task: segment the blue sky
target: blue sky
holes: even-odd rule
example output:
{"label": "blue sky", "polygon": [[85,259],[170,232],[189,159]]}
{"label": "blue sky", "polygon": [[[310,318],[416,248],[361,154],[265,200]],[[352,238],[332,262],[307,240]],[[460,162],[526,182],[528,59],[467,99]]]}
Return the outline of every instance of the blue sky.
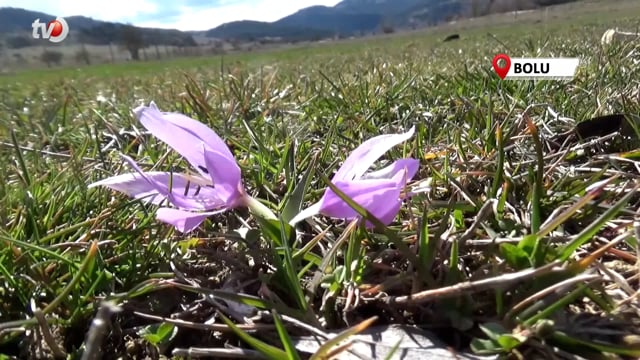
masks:
{"label": "blue sky", "polygon": [[302,8],[314,5],[320,5],[333,6],[341,0],[186,0],[105,0],[101,1],[61,0],[44,1],[40,0],[0,0],[0,7],[7,6],[24,8],[29,10],[40,11],[55,16],[63,16],[82,15],[105,21],[129,22],[135,25],[148,27],[171,28],[182,30],[206,30],[227,22],[238,20],[250,20],[273,21],[290,14]]}

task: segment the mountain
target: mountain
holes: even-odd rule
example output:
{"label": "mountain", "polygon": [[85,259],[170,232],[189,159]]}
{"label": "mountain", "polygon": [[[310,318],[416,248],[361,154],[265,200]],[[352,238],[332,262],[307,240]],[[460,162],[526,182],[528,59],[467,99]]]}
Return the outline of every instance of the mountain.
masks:
{"label": "mountain", "polygon": [[[69,42],[83,42],[89,44],[106,44],[121,41],[123,34],[133,34],[136,42],[147,44],[186,46],[196,45],[194,37],[203,37],[250,42],[267,40],[285,42],[312,41],[335,37],[346,37],[434,25],[455,18],[469,15],[478,16],[492,12],[529,9],[578,0],[530,0],[526,1],[488,0],[343,0],[332,7],[322,6],[307,7],[273,22],[247,21],[236,21],[224,24],[203,32],[184,32],[176,30],[141,28],[123,24],[97,20],[82,16],[65,17],[71,29],[80,29],[69,34]],[[44,13],[15,8],[0,8],[0,35],[10,47],[20,47],[33,45],[35,40],[31,38],[31,24],[38,17],[43,23],[56,17]]]}
{"label": "mountain", "polygon": [[[278,37],[288,41],[305,40],[314,40],[321,36],[327,37],[334,36],[340,37],[376,33],[382,31],[387,32],[395,30],[428,26],[448,21],[457,17],[485,15],[492,12],[530,9],[578,0],[532,0],[524,1],[492,0],[344,0],[332,7],[322,6],[310,6],[271,23],[263,22],[259,24],[246,22],[236,22],[222,25],[208,31],[206,36],[222,38],[232,36],[239,40],[246,40],[264,37]],[[234,31],[225,30],[229,25]]]}
{"label": "mountain", "polygon": [[[210,30],[205,34],[210,37],[224,38],[231,35],[241,40],[245,40],[262,37],[279,37],[289,40],[311,40],[321,36],[327,37],[338,36],[351,36],[378,32],[388,28],[405,28],[441,22],[453,16],[462,14],[467,6],[468,0],[344,0],[332,7],[322,6],[313,6],[302,9],[292,14],[271,23],[263,22],[236,22],[225,24]],[[294,30],[287,35],[287,29]],[[228,30],[229,25],[233,31]],[[296,39],[291,38],[294,34]]]}
{"label": "mountain", "polygon": [[292,41],[317,40],[331,36],[332,32],[324,30],[305,27],[304,25],[300,26],[293,24],[283,24],[255,21],[246,21],[236,21],[224,24],[205,32],[205,36],[213,38],[241,40],[246,41],[253,41],[261,39],[270,38]]}
{"label": "mountain", "polygon": [[[35,19],[40,19],[41,22],[47,22],[56,18],[55,16],[40,12],[27,10],[19,8],[3,7],[0,10],[0,33],[4,33],[30,30],[32,29],[31,25]],[[83,16],[71,16],[65,18],[70,27],[76,29],[86,29],[107,24],[111,24],[110,22],[102,21]]]}
{"label": "mountain", "polygon": [[[36,44],[38,40],[34,40],[31,36],[32,32],[32,24],[36,18],[44,23],[57,18],[52,15],[40,12],[3,6],[0,10],[0,35],[6,38],[6,42],[10,47],[15,48],[30,46]],[[71,30],[68,39],[68,43],[78,42],[101,45],[120,41],[125,29],[130,28],[132,25],[97,20],[83,16],[70,16],[65,18]],[[196,44],[191,33],[174,30],[146,28],[134,27],[144,43],[163,45],[179,45],[188,46]]]}
{"label": "mountain", "polygon": [[316,6],[306,8],[302,9],[293,14],[276,21],[274,24],[290,26],[305,27],[329,31],[333,33],[346,34],[352,34],[358,32],[367,32],[374,31],[379,27],[385,17],[378,12],[360,11],[354,11],[350,9],[344,10],[336,7]]}

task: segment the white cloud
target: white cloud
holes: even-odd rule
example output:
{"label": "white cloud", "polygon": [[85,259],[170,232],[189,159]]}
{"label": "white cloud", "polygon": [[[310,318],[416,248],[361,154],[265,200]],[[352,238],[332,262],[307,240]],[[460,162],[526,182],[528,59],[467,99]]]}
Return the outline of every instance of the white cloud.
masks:
{"label": "white cloud", "polygon": [[341,0],[277,0],[277,6],[275,0],[257,0],[238,3],[227,0],[223,0],[221,5],[215,8],[194,10],[190,8],[182,7],[180,13],[172,23],[164,23],[157,21],[138,23],[136,25],[148,27],[169,28],[173,28],[181,30],[207,30],[228,22],[240,20],[274,21],[291,14],[298,10],[309,6],[318,5],[333,6]]}
{"label": "white cloud", "polygon": [[[81,15],[104,21],[130,22],[138,26],[179,29],[180,30],[207,30],[227,22],[241,20],[273,21],[293,13],[298,10],[309,6],[318,5],[333,6],[341,0],[218,0],[218,6],[212,5],[209,9],[187,7],[176,4],[176,0],[117,0],[99,1],[59,0],[53,1],[31,0],[0,0],[0,7],[7,6],[23,8],[30,10],[42,12],[55,16],[63,16]],[[171,6],[182,9],[171,23],[164,22],[160,19],[153,21],[135,21],[143,17],[147,20],[151,14],[162,12],[162,1],[171,1]]]}
{"label": "white cloud", "polygon": [[92,1],[64,0],[47,1],[37,0],[0,0],[0,7],[8,6],[22,8],[29,10],[43,12],[55,16],[68,16],[81,15],[101,20],[107,21],[130,22],[135,23],[136,16],[155,13],[158,9],[158,5],[151,0],[112,0],[96,2]]}

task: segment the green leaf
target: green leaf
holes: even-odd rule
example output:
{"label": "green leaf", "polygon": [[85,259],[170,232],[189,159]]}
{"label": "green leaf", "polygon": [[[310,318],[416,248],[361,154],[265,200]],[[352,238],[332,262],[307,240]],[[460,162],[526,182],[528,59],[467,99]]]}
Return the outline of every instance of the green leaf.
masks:
{"label": "green leaf", "polygon": [[291,338],[287,332],[285,327],[277,312],[273,309],[272,314],[275,326],[278,333],[281,341],[288,356],[287,358],[293,360],[300,360],[300,357]]}
{"label": "green leaf", "polygon": [[311,174],[315,168],[315,158],[314,158],[299,182],[291,193],[286,196],[284,206],[281,213],[281,217],[283,222],[287,223],[297,215],[301,211],[304,200],[304,197],[311,178]]}
{"label": "green leaf", "polygon": [[377,316],[373,316],[351,327],[344,330],[330,339],[329,339],[317,349],[317,351],[311,356],[309,360],[320,360],[328,358],[328,354],[330,353],[332,348],[336,346],[340,343],[346,340],[350,337],[359,333],[363,331],[375,322],[378,318]]}
{"label": "green leaf", "polygon": [[177,333],[177,329],[174,324],[166,323],[162,323],[160,324],[155,324],[144,327],[143,329],[139,331],[139,335],[146,339],[150,343],[156,346],[167,343],[173,339]]}
{"label": "green leaf", "polygon": [[597,352],[621,355],[636,358],[640,358],[640,347],[636,346],[595,343],[579,339],[570,336],[560,331],[556,331],[550,336],[553,343],[564,349],[570,349],[574,351],[579,350],[597,350]]}
{"label": "green leaf", "polygon": [[498,336],[497,342],[505,351],[509,351],[521,345],[527,339],[524,337],[511,334],[506,334],[499,337]]}
{"label": "green leaf", "polygon": [[619,201],[602,214],[597,220],[591,223],[578,234],[575,239],[560,249],[560,260],[565,261],[570,258],[575,251],[581,246],[593,238],[593,237],[602,227],[607,222],[613,218],[632,197],[637,195],[637,192],[640,186],[636,186],[630,191]]}
{"label": "green leaf", "polygon": [[288,224],[277,220],[260,218],[256,218],[257,222],[258,222],[263,233],[267,239],[272,241],[275,247],[281,247],[285,244],[292,244],[295,239],[295,229]]}
{"label": "green leaf", "polygon": [[503,351],[499,344],[491,340],[475,338],[470,342],[470,347],[473,352],[480,355],[486,355],[497,354],[503,352]]}
{"label": "green leaf", "polygon": [[513,244],[507,243],[501,243],[500,246],[500,251],[502,255],[509,264],[513,267],[520,270],[530,266],[529,255],[525,250]]}
{"label": "green leaf", "polygon": [[178,242],[178,245],[180,249],[183,253],[186,253],[189,249],[193,248],[199,244],[200,243],[200,239],[196,238],[189,238],[191,239],[182,240]]}
{"label": "green leaf", "polygon": [[489,322],[491,323],[480,324],[479,326],[482,331],[493,341],[497,341],[499,337],[503,334],[508,333],[508,331],[501,324],[494,322]]}
{"label": "green leaf", "polygon": [[220,312],[217,312],[225,324],[230,327],[233,331],[240,339],[248,344],[263,355],[269,359],[276,360],[291,359],[286,352],[276,347],[266,343],[258,339],[253,337],[238,327],[229,319],[225,315]]}
{"label": "green leaf", "polygon": [[423,210],[423,215],[420,224],[420,230],[418,234],[418,256],[419,260],[418,265],[418,271],[421,279],[426,282],[430,286],[435,287],[435,281],[432,276],[431,271],[436,255],[437,251],[436,247],[438,242],[435,236],[432,241],[429,239],[428,216],[428,207],[425,203]]}

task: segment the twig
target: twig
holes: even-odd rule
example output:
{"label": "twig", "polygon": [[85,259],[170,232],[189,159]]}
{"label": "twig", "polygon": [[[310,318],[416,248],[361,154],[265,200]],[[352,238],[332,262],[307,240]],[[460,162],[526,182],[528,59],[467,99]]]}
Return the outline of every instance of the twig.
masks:
{"label": "twig", "polygon": [[492,289],[504,288],[526,279],[545,274],[554,273],[561,273],[567,270],[557,267],[563,263],[560,261],[556,261],[535,269],[528,269],[514,273],[481,280],[461,283],[451,286],[436,289],[432,289],[405,296],[398,296],[388,297],[383,300],[387,305],[403,304],[410,305],[414,305],[424,303],[435,300],[460,296],[461,294],[482,291]]}
{"label": "twig", "polygon": [[481,223],[490,215],[493,209],[494,204],[498,203],[496,199],[490,199],[483,204],[471,226],[462,234],[458,241],[461,245],[473,237],[475,232],[479,228]]}
{"label": "twig", "polygon": [[103,301],[95,317],[92,321],[90,328],[86,336],[85,344],[85,348],[82,354],[81,360],[85,360],[102,359],[100,348],[102,344],[103,340],[107,333],[109,326],[110,318],[112,314],[121,311],[121,308],[116,305],[116,304],[109,301]]}
{"label": "twig", "polygon": [[596,279],[600,279],[602,276],[595,274],[583,274],[578,276],[570,278],[555,284],[544,289],[528,297],[517,304],[504,316],[508,319],[515,317],[514,316],[530,304],[541,299],[546,296],[554,292],[559,289],[572,285],[579,282],[587,281],[592,281]]}
{"label": "twig", "polygon": [[67,355],[58,345],[52,334],[43,312],[39,309],[35,309],[34,316],[38,323],[40,329],[42,333],[44,340],[49,347],[55,358],[60,359],[64,359]]}
{"label": "twig", "polygon": [[[143,318],[160,322],[164,322],[186,328],[209,331],[228,332],[232,333],[234,331],[225,324],[211,324],[197,323],[179,319],[175,319],[143,313],[144,312],[134,311],[133,314]],[[274,330],[275,329],[274,325],[266,324],[254,324],[250,325],[242,324],[237,324],[236,326],[244,331]]]}
{"label": "twig", "polygon": [[[507,243],[511,243],[513,244],[521,242],[525,237],[514,237],[512,238],[503,238],[487,239],[483,239],[467,240],[465,245],[480,246],[489,246],[497,244]],[[577,236],[574,235],[570,236],[552,236],[543,238],[545,241],[545,243],[551,243],[563,241],[569,241],[575,238]]]}
{"label": "twig", "polygon": [[203,348],[191,347],[189,348],[176,348],[172,351],[172,355],[177,357],[196,358],[219,358],[254,359],[265,359],[267,358],[258,351],[239,348],[228,349],[220,348]]}

